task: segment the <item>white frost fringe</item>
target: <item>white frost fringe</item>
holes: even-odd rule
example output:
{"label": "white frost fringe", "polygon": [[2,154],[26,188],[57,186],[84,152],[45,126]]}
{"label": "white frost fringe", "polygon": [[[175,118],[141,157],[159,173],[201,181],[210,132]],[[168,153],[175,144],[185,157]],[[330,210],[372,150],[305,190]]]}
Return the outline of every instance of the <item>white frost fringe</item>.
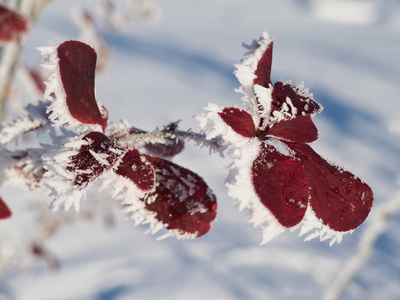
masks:
{"label": "white frost fringe", "polygon": [[[249,51],[245,53],[240,64],[234,64],[237,69],[234,73],[241,85],[236,91],[244,95],[242,98],[245,108],[249,110],[252,116],[257,116],[256,124],[258,124],[260,116],[261,118],[259,107],[260,104],[264,106],[264,110],[263,115],[267,116],[268,120],[272,99],[271,95],[272,87],[266,88],[258,85],[254,85],[254,80],[256,77],[255,73],[258,63],[269,46],[274,41],[267,32],[263,32],[261,37],[258,41],[254,40],[251,45],[243,43],[242,46]],[[258,102],[256,97],[260,97],[263,101]]]}
{"label": "white frost fringe", "polygon": [[303,241],[309,241],[315,238],[319,237],[321,242],[326,240],[330,240],[329,246],[331,246],[335,243],[340,244],[344,235],[353,233],[354,230],[350,230],[345,232],[336,231],[332,229],[328,226],[322,223],[322,220],[316,217],[316,216],[309,203],[307,210],[303,219],[301,223],[293,229],[293,230],[300,226],[300,231],[298,235],[299,237],[315,229],[314,233],[310,233]]}
{"label": "white frost fringe", "polygon": [[45,170],[47,170],[44,175],[43,180],[43,189],[50,196],[54,198],[54,199],[50,206],[53,211],[58,211],[62,204],[67,211],[70,207],[74,206],[75,210],[79,212],[80,202],[81,200],[86,198],[86,190],[90,187],[91,183],[83,189],[77,190],[74,186],[73,181],[76,175],[75,173],[66,170],[72,156],[77,155],[81,146],[89,143],[80,137],[74,137],[66,140],[64,146],[60,149],[56,148],[55,146],[46,153],[42,156]]}
{"label": "white frost fringe", "polygon": [[218,114],[218,113],[222,112],[224,108],[213,103],[209,103],[204,109],[207,113],[197,114],[194,118],[199,122],[199,126],[202,132],[208,132],[206,136],[206,140],[211,140],[219,137],[223,144],[218,148],[212,149],[213,151],[218,152],[227,148],[223,146],[234,145],[240,147],[245,147],[249,141],[249,137],[244,137],[236,132],[229,126],[225,122]]}
{"label": "white frost fringe", "polygon": [[[249,222],[256,227],[261,227],[263,232],[261,244],[266,243],[285,231],[286,227],[282,226],[273,215],[261,202],[258,196],[256,195],[252,181],[251,169],[254,161],[258,156],[261,142],[256,138],[246,138],[233,131],[231,127],[226,124],[218,114],[224,108],[214,104],[210,104],[204,109],[208,112],[194,116],[203,132],[208,130],[207,139],[219,137],[224,141],[225,145],[235,147],[230,150],[230,155],[234,160],[229,169],[229,174],[226,183],[228,190],[228,195],[237,200],[234,204],[238,206],[240,212],[245,209],[249,212]],[[335,243],[340,243],[344,235],[353,231],[341,232],[335,231],[323,224],[321,220],[317,218],[309,205],[303,220],[296,226],[290,229],[293,230],[300,228],[299,237],[314,229],[316,231],[308,235],[304,241],[308,241],[319,236],[321,241],[330,240],[330,247]],[[285,155],[290,155],[286,152]]]}
{"label": "white frost fringe", "polygon": [[[49,113],[49,118],[56,127],[67,125],[71,128],[73,128],[79,132],[92,131],[97,131],[102,132],[102,126],[98,124],[85,124],[79,121],[72,116],[67,105],[66,98],[66,93],[63,87],[60,73],[59,60],[57,52],[59,44],[53,47],[41,47],[37,48],[41,54],[45,56],[45,60],[41,65],[42,68],[48,69],[51,73],[49,80],[45,82],[46,88],[44,95],[44,100],[51,102],[47,109],[47,113]],[[99,108],[103,106],[96,100]]]}

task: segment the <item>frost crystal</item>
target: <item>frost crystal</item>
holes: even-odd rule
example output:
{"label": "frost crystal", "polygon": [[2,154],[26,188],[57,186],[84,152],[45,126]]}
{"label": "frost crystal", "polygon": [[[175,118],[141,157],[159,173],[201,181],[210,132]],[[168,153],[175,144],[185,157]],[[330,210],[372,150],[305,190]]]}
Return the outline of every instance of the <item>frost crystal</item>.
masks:
{"label": "frost crystal", "polygon": [[[105,109],[94,97],[94,71],[96,59],[94,49],[92,54],[94,62],[86,61],[84,57],[79,58],[79,61],[74,60],[69,62],[64,58],[60,60],[60,47],[69,43],[79,43],[72,41],[61,44],[55,47],[42,47],[37,49],[45,56],[45,62],[40,66],[51,71],[49,81],[45,82],[46,87],[44,99],[51,102],[47,110],[49,114],[49,119],[58,127],[67,125],[81,132],[88,131],[103,131],[107,117]],[[75,78],[82,76],[81,72],[88,72],[90,77],[81,78],[78,80]],[[77,66],[69,66],[70,63],[81,64]],[[62,72],[60,67],[66,65],[67,65]]]}
{"label": "frost crystal", "polygon": [[238,91],[242,93],[245,110],[235,107],[224,108],[210,103],[206,108],[207,112],[196,117],[203,131],[208,131],[207,138],[218,138],[223,140],[224,145],[232,147],[230,154],[234,161],[231,166],[227,181],[228,193],[231,197],[236,199],[240,210],[247,209],[250,213],[250,220],[254,225],[263,227],[263,244],[287,229],[302,226],[301,235],[315,228],[316,232],[308,236],[306,240],[319,236],[321,240],[330,239],[332,243],[341,241],[342,235],[356,228],[365,220],[372,206],[373,196],[371,189],[356,176],[328,162],[321,157],[307,144],[318,139],[318,132],[310,116],[322,111],[322,106],[315,101],[303,85],[295,86],[288,82],[277,82],[272,84],[270,77],[271,72],[273,40],[265,32],[259,41],[253,41],[252,46],[244,45],[249,51],[237,68],[236,75],[241,85]]}

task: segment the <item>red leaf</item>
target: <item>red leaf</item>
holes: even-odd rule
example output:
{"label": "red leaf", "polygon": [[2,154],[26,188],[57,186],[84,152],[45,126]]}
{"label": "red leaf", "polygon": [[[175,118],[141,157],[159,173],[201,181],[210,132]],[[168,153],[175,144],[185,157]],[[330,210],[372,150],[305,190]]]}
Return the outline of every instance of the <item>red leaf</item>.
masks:
{"label": "red leaf", "polygon": [[262,144],[260,148],[260,153],[253,163],[252,170],[252,179],[255,191],[264,206],[268,208],[282,226],[291,227],[299,223],[303,218],[306,211],[309,196],[308,183],[308,179],[300,160],[286,156],[280,153],[271,145]]}
{"label": "red leaf", "polygon": [[156,171],[156,179],[157,183],[156,190],[143,199],[146,203],[146,208],[156,214],[156,219],[165,224],[167,229],[171,230],[175,229],[184,234],[194,234],[198,237],[203,235],[209,231],[211,222],[215,219],[216,215],[217,203],[215,197],[202,178],[193,172],[177,165],[169,161],[150,156],[146,156],[148,160],[152,163]]}
{"label": "red leaf", "polygon": [[[288,83],[276,82],[272,93],[272,98],[273,98],[271,114],[276,110],[280,111],[285,103],[289,108],[289,113],[294,116],[309,115],[313,114],[318,113],[322,110],[322,106],[316,102],[309,96],[305,95],[307,94],[299,88]],[[289,98],[291,102],[291,105],[288,101],[287,98]]]}
{"label": "red leaf", "polygon": [[11,217],[12,214],[10,210],[3,200],[2,199],[0,196],[0,219],[6,219],[10,217]]}
{"label": "red leaf", "polygon": [[172,157],[180,153],[184,148],[184,141],[180,139],[172,138],[166,138],[164,143],[151,143],[145,145],[145,148],[150,154],[161,157],[168,158]]}
{"label": "red leaf", "polygon": [[27,31],[27,19],[21,15],[15,12],[10,10],[4,6],[0,4],[0,41],[4,42],[8,42],[18,37],[18,35]]}
{"label": "red leaf", "polygon": [[218,113],[225,122],[227,124],[237,133],[245,137],[253,137],[255,134],[255,126],[252,118],[250,114],[243,110],[236,108],[232,107],[224,108],[222,112]]}
{"label": "red leaf", "polygon": [[311,116],[298,116],[290,120],[284,120],[274,124],[272,128],[267,131],[266,134],[271,135],[291,141],[299,143],[309,143],[315,141],[318,137],[318,131],[311,118]]}
{"label": "red leaf", "polygon": [[68,41],[61,44],[57,49],[59,60],[60,73],[62,82],[66,95],[66,99],[67,105],[72,117],[85,124],[96,124],[101,125],[104,131],[107,120],[105,120],[95,98],[95,72],[97,55],[93,48],[81,42],[75,41]]}
{"label": "red leaf", "polygon": [[140,190],[145,191],[149,191],[153,189],[155,185],[155,172],[151,164],[147,160],[145,156],[140,153],[137,149],[132,149],[127,152],[123,157],[121,162],[115,172],[115,173],[131,180]]}
{"label": "red leaf", "polygon": [[[118,152],[123,153],[127,151],[103,134],[99,132],[91,132],[83,137],[83,140],[88,141],[89,145],[82,145],[78,153],[70,158],[70,163],[68,164],[67,171],[72,172],[76,174],[73,183],[82,189],[86,187],[89,183],[97,178],[104,172],[110,169],[118,161],[119,157]],[[96,154],[102,157],[101,161],[93,155],[97,155]]]}
{"label": "red leaf", "polygon": [[309,184],[311,188],[311,193],[310,204],[318,218],[322,219],[323,223],[327,225],[332,229],[338,231],[348,231],[357,227],[365,220],[369,213],[373,202],[373,193],[369,186],[349,172],[327,162],[321,157],[309,146],[305,144],[287,144],[298,153],[298,157],[302,160],[305,169],[309,177]]}
{"label": "red leaf", "polygon": [[254,84],[257,84],[268,88],[271,81],[270,77],[271,73],[272,58],[273,46],[273,42],[271,42],[259,61],[257,65],[257,69],[255,71],[256,78],[254,80]]}

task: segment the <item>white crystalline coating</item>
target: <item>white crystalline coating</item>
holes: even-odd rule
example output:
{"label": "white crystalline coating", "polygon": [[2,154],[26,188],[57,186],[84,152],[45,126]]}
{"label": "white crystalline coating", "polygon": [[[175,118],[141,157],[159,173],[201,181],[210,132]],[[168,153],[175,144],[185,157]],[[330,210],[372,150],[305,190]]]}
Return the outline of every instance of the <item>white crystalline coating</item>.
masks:
{"label": "white crystalline coating", "polygon": [[[47,109],[47,113],[49,113],[49,119],[53,122],[54,126],[60,127],[61,126],[68,126],[80,132],[91,131],[97,131],[102,132],[103,130],[101,125],[97,124],[85,124],[74,118],[71,114],[67,105],[66,98],[66,93],[63,86],[60,73],[59,62],[57,51],[58,45],[51,47],[41,47],[37,48],[41,54],[45,56],[44,62],[40,66],[51,71],[48,81],[45,82],[46,88],[44,95],[44,100],[51,102]],[[99,107],[103,106],[96,100]]]}
{"label": "white crystalline coating", "polygon": [[304,217],[302,221],[296,228],[300,226],[300,231],[298,236],[302,236],[310,231],[315,230],[314,232],[309,234],[303,241],[309,241],[315,238],[319,237],[321,241],[330,240],[330,247],[335,243],[339,244],[342,240],[343,236],[349,233],[351,234],[354,230],[350,230],[345,232],[336,231],[332,229],[328,226],[322,223],[322,220],[316,217],[316,216],[310,205],[309,205],[307,209]]}
{"label": "white crystalline coating", "polygon": [[[104,189],[111,185],[113,189],[112,197],[119,199],[124,207],[123,212],[134,220],[136,226],[142,224],[149,226],[145,233],[156,234],[162,230],[165,232],[156,239],[159,240],[167,238],[172,236],[178,239],[193,239],[197,237],[199,233],[188,233],[178,229],[168,229],[169,224],[159,220],[156,213],[146,208],[146,204],[153,203],[159,197],[169,197],[169,195],[165,196],[155,194],[154,191],[147,192],[127,191],[128,184],[119,183],[120,177],[112,181],[103,181]],[[172,166],[158,170],[156,185],[163,184],[165,188],[173,191],[172,197],[176,197],[180,202],[186,202],[186,207],[189,214],[202,213],[207,212],[206,207],[201,203],[187,201],[197,192],[198,188],[196,177],[189,173],[183,172],[178,168]],[[211,190],[208,188],[206,193],[210,198],[214,197]],[[187,206],[189,202],[193,205],[191,207]],[[175,176],[177,180],[170,179]],[[122,180],[128,180],[124,178]]]}
{"label": "white crystalline coating", "polygon": [[[114,199],[121,200],[122,205],[127,205],[135,207],[138,204],[135,202],[143,202],[138,200],[143,197],[148,193],[138,188],[131,180],[115,173],[113,170],[112,172],[108,172],[100,177],[101,181],[101,186],[98,190],[102,190],[112,187],[112,196]],[[115,170],[118,166],[119,162],[114,167]]]}
{"label": "white crystalline coating", "polygon": [[19,188],[26,187],[31,190],[37,189],[41,186],[41,182],[44,172],[42,160],[41,156],[45,150],[42,148],[32,148],[27,150],[19,150],[13,151],[2,149],[0,155],[0,181],[2,186],[10,186]]}
{"label": "white crystalline coating", "polygon": [[[254,161],[257,157],[259,152],[259,145],[255,141],[253,147],[248,147],[240,149],[236,149],[231,153],[234,161],[230,167],[229,175],[226,182],[229,196],[237,200],[236,204],[240,211],[246,209],[249,213],[249,222],[253,223],[254,227],[262,227],[262,237],[261,244],[265,244],[277,236],[285,231],[286,227],[282,226],[269,210],[261,202],[254,190],[251,171],[252,165]],[[341,243],[343,235],[354,232],[352,230],[345,232],[340,232],[333,230],[323,223],[315,214],[309,204],[304,217],[299,224],[290,229],[293,230],[300,228],[299,237],[314,230],[314,232],[305,237],[305,242],[319,237],[321,241],[330,240],[330,247],[335,243]]]}
{"label": "white crystalline coating", "polygon": [[[245,57],[242,59],[240,64],[236,64],[235,66],[237,69],[234,73],[241,85],[236,91],[244,95],[242,99],[246,108],[251,112],[251,115],[257,115],[258,111],[259,111],[258,107],[259,103],[257,102],[256,93],[254,85],[254,80],[256,77],[255,72],[257,68],[258,63],[269,46],[273,41],[267,32],[263,32],[261,38],[257,41],[253,40],[252,44],[248,45],[243,43],[243,47],[249,51],[244,54]],[[265,108],[267,111],[270,110],[270,102],[268,107]],[[268,105],[268,101],[264,104]]]}
{"label": "white crystalline coating", "polygon": [[[273,91],[272,87],[270,88],[266,88],[260,85],[254,85],[254,92],[258,100],[259,106],[261,106],[257,111],[257,112],[252,113],[255,124],[259,124],[260,119],[263,118],[266,120],[270,119],[271,108],[272,102],[272,91]],[[259,129],[265,129],[265,125],[266,126],[271,122],[264,122],[263,126]]]}
{"label": "white crystalline coating", "polygon": [[[123,213],[125,213],[134,220],[136,226],[141,224],[149,226],[145,233],[154,235],[158,233],[162,230],[165,230],[168,225],[161,222],[156,218],[156,213],[150,211],[145,208],[145,203],[142,201],[136,201],[128,205],[123,209]],[[193,239],[197,237],[197,233],[185,233],[177,229],[168,229],[166,232],[159,236],[158,236],[156,240],[162,240],[169,237],[174,237],[178,239]]]}
{"label": "white crystalline coating", "polygon": [[106,130],[106,134],[109,135],[120,135],[127,134],[132,127],[132,125],[125,119],[123,119],[118,122],[119,123],[112,122],[108,123],[107,129]]}
{"label": "white crystalline coating", "polygon": [[260,150],[260,142],[255,139],[248,139],[251,141],[246,148],[236,148],[231,154],[234,160],[234,161],[229,168],[229,174],[226,183],[229,196],[237,200],[234,204],[239,207],[239,211],[246,209],[248,212],[250,224],[251,223],[256,227],[262,227],[262,236],[261,245],[266,243],[285,231],[286,228],[280,224],[270,211],[261,202],[254,189],[251,171],[254,160],[257,158]]}
{"label": "white crystalline coating", "polygon": [[42,129],[49,124],[46,113],[46,106],[44,102],[40,102],[36,105],[29,105],[24,109],[27,111],[27,115],[22,117],[17,118],[10,123],[4,124],[0,127],[0,144],[6,144],[21,137],[25,133],[42,128]]}
{"label": "white crystalline coating", "polygon": [[48,151],[42,156],[44,164],[44,168],[47,170],[43,178],[43,189],[49,196],[55,198],[51,204],[52,211],[58,211],[62,204],[67,211],[71,206],[74,206],[75,210],[79,212],[79,207],[80,201],[86,197],[86,191],[90,184],[83,189],[78,189],[74,186],[73,181],[76,176],[76,174],[67,170],[71,157],[78,154],[82,145],[88,144],[88,142],[83,140],[81,137],[74,137],[68,139],[62,148],[60,149],[53,146],[53,148],[49,147]]}
{"label": "white crystalline coating", "polygon": [[[156,217],[156,213],[146,209],[144,201],[140,200],[147,193],[136,194],[135,191],[127,191],[125,187],[118,187],[114,188],[114,192],[113,197],[122,200],[122,204],[126,207],[123,209],[123,213],[126,213],[130,218],[134,220],[136,226],[142,224],[148,225],[149,226],[145,233],[154,235],[169,226],[160,221]],[[157,240],[161,240],[173,236],[179,239],[193,239],[197,237],[196,233],[192,234],[186,233],[176,229],[172,229],[174,230],[169,230],[157,238]],[[149,199],[146,201],[152,202],[155,200]]]}
{"label": "white crystalline coating", "polygon": [[218,113],[223,112],[223,107],[215,104],[210,103],[203,109],[207,111],[206,113],[199,114],[194,117],[199,123],[199,126],[202,131],[207,132],[206,138],[209,140],[216,138],[220,138],[223,148],[216,148],[214,152],[225,150],[227,145],[234,145],[240,147],[241,145],[245,146],[249,142],[249,138],[243,136],[235,132],[221,117]]}
{"label": "white crystalline coating", "polygon": [[249,222],[253,223],[254,227],[261,227],[263,231],[263,235],[261,244],[264,244],[285,231],[285,227],[282,226],[265,206],[261,204],[259,197],[255,193],[252,179],[251,170],[254,160],[258,157],[260,146],[260,140],[256,138],[246,138],[237,133],[228,125],[223,120],[218,114],[223,108],[214,104],[210,104],[204,109],[208,112],[194,117],[199,123],[200,128],[204,131],[208,131],[207,139],[211,139],[217,137],[221,137],[225,144],[233,147],[228,154],[235,160],[229,167],[229,174],[226,180],[226,184],[229,196],[237,200],[234,204],[238,207],[239,211],[247,210],[249,214]]}
{"label": "white crystalline coating", "polygon": [[[142,224],[149,226],[145,233],[154,235],[158,233],[162,230],[166,230],[167,225],[157,220],[155,213],[146,209],[144,202],[140,201],[136,201],[136,202],[128,206],[127,205],[123,211],[123,213],[129,214],[127,215],[134,220],[136,226]],[[161,235],[157,237],[157,241],[165,239],[169,237],[174,237],[178,239],[194,239],[197,237],[197,233],[185,233],[180,230],[176,229],[169,229]]]}
{"label": "white crystalline coating", "polygon": [[[79,212],[80,201],[86,198],[86,191],[92,186],[96,179],[90,181],[83,185],[74,184],[74,181],[78,175],[91,173],[90,168],[86,169],[68,169],[71,165],[71,161],[72,157],[76,156],[83,145],[90,145],[91,141],[86,141],[81,136],[77,136],[66,139],[64,142],[56,143],[63,145],[60,149],[55,146],[48,146],[46,152],[42,157],[46,171],[43,177],[43,190],[55,199],[51,204],[52,211],[58,211],[61,205],[67,210],[74,205],[75,210]],[[95,153],[89,150],[93,157],[106,168],[109,164],[104,154]],[[111,169],[104,172],[97,178],[104,181],[114,178],[114,171]],[[127,150],[110,148],[113,152],[122,157]],[[120,162],[117,161],[116,165]]]}
{"label": "white crystalline coating", "polygon": [[197,238],[198,234],[197,232],[195,233],[186,233],[188,232],[183,233],[182,231],[175,229],[169,229],[166,233],[158,237],[157,236],[157,241],[159,241],[170,237],[174,237],[179,240],[192,239],[193,239]]}

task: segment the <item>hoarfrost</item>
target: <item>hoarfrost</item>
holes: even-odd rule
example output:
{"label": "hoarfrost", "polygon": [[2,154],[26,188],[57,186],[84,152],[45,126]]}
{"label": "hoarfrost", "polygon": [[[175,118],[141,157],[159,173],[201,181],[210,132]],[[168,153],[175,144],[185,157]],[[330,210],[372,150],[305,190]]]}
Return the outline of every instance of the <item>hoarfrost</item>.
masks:
{"label": "hoarfrost", "polygon": [[222,112],[223,107],[219,106],[215,104],[210,103],[203,109],[207,111],[206,113],[199,114],[194,117],[199,122],[199,126],[202,131],[207,131],[206,139],[210,140],[216,138],[220,138],[222,146],[214,149],[215,152],[219,152],[225,150],[227,146],[232,144],[238,146],[243,145],[243,146],[248,144],[250,139],[241,135],[237,133],[222,119],[218,113]]}
{"label": "hoarfrost", "polygon": [[16,119],[12,122],[3,124],[0,128],[0,144],[6,144],[12,141],[20,138],[25,133],[42,128],[47,127],[49,124],[46,113],[46,109],[47,107],[45,103],[39,101],[38,105],[29,105],[26,107],[27,115]]}
{"label": "hoarfrost", "polygon": [[286,228],[282,226],[272,214],[261,202],[259,198],[255,193],[252,179],[251,168],[254,161],[257,157],[260,151],[259,142],[257,139],[247,139],[251,141],[246,148],[236,148],[234,152],[234,161],[229,168],[229,174],[226,183],[229,196],[237,200],[234,204],[238,207],[239,211],[248,210],[249,221],[255,227],[261,227],[262,231],[262,236],[261,245],[266,243],[285,231]]}
{"label": "hoarfrost", "polygon": [[[342,240],[343,236],[354,231],[355,230],[351,230],[344,232],[337,231],[333,230],[328,226],[322,223],[322,220],[316,217],[316,216],[310,204],[307,209],[304,217],[301,223],[293,229],[300,227],[300,231],[298,235],[300,237],[308,233],[310,234],[305,237],[304,241],[309,241],[315,238],[319,237],[321,242],[326,240],[330,240],[330,247],[335,243],[339,244]],[[315,230],[312,234],[308,232]]]}
{"label": "hoarfrost", "polygon": [[242,59],[240,64],[236,64],[235,66],[237,69],[234,73],[241,85],[236,91],[243,94],[242,100],[243,100],[245,107],[249,110],[251,115],[257,115],[258,109],[258,105],[256,90],[255,92],[254,80],[256,77],[255,72],[257,68],[258,63],[269,46],[273,41],[267,32],[263,32],[261,37],[258,41],[254,40],[250,46],[244,43],[241,45],[249,51],[244,54],[245,57]]}
{"label": "hoarfrost", "polygon": [[[67,105],[66,93],[63,86],[60,73],[59,60],[57,52],[57,48],[59,45],[52,47],[41,47],[37,48],[41,54],[45,56],[44,62],[41,65],[42,68],[48,69],[51,73],[49,80],[45,82],[46,88],[44,95],[44,100],[51,102],[47,109],[47,113],[49,113],[49,118],[56,127],[67,126],[74,129],[79,132],[92,131],[97,131],[102,132],[103,130],[102,126],[98,124],[85,124],[79,121],[71,115],[70,111]],[[96,100],[99,108],[103,106]]]}

